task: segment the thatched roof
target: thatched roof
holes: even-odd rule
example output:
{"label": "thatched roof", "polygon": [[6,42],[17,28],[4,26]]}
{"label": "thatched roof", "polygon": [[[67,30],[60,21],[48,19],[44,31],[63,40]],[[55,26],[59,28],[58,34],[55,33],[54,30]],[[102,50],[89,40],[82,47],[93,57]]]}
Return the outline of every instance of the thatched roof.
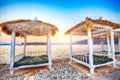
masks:
{"label": "thatched roof", "polygon": [[[90,18],[86,18],[92,21],[94,23],[104,25],[110,26],[114,28],[114,29],[119,28],[120,28],[120,24],[116,23],[106,20],[100,19],[102,18],[98,19],[94,19],[96,20]],[[72,31],[85,24],[85,21],[81,22],[71,28],[64,33],[67,34],[68,34],[72,32]]]}
{"label": "thatched roof", "polygon": [[24,36],[25,34],[29,35],[44,36],[48,34],[49,33],[51,33],[52,36],[54,36],[58,30],[59,29],[55,26],[49,23],[44,22],[37,20],[25,20],[19,19],[21,20],[15,20],[6,22],[0,23],[1,31],[7,34],[7,35],[11,35],[11,32],[14,31],[16,32],[16,36]]}
{"label": "thatched roof", "polygon": [[[86,18],[86,20],[79,23],[66,31],[65,34],[71,34],[72,33],[74,35],[85,35],[83,36],[87,35],[87,31],[85,25],[86,25],[86,21],[88,20],[92,22],[94,27],[94,29],[92,29],[92,34],[96,34],[95,35],[97,34],[109,32],[109,30],[105,27],[112,27],[114,29],[120,28],[120,24],[112,22],[107,20],[103,20],[102,18],[98,19],[96,19]],[[99,37],[97,36],[93,38],[98,39],[104,37],[105,35],[106,34],[102,35],[102,37]],[[103,26],[101,28],[98,26]],[[118,37],[118,34],[117,35]]]}

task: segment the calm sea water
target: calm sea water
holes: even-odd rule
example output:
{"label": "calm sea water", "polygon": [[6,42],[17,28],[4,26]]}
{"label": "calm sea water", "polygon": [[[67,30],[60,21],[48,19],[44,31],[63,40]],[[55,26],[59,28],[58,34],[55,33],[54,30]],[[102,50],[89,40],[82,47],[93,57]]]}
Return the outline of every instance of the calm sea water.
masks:
{"label": "calm sea water", "polygon": [[[51,47],[51,51],[52,59],[69,58],[70,46],[71,45],[52,45]],[[10,59],[10,46],[0,46],[0,63],[9,63]],[[47,47],[44,45],[39,46],[41,45],[34,45],[30,46],[30,45],[26,47],[26,51],[27,53],[30,52],[35,52],[46,51]],[[73,51],[88,51],[88,46],[86,45],[73,45]],[[23,46],[16,46],[15,49],[15,55],[18,55],[23,53]],[[101,45],[94,45],[94,50],[102,49],[102,47]],[[103,47],[106,51],[107,48],[107,45],[104,45]],[[116,45],[116,52],[118,49],[118,45]]]}

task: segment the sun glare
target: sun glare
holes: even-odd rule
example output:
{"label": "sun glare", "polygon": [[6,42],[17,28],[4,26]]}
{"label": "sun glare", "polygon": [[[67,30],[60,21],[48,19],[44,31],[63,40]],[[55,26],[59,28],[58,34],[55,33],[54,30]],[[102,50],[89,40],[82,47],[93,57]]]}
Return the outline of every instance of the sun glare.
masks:
{"label": "sun glare", "polygon": [[66,43],[70,42],[70,39],[67,37],[61,37],[60,40],[61,43]]}

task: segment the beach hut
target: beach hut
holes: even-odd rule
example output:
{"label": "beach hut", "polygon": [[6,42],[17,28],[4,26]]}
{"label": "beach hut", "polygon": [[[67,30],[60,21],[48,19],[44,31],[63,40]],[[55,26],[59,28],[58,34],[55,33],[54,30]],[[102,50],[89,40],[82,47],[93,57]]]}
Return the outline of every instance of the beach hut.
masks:
{"label": "beach hut", "polygon": [[[36,20],[25,20],[19,19],[21,20],[16,20],[0,23],[1,29],[1,31],[7,34],[7,35],[11,35],[11,46],[10,61],[10,73],[13,74],[14,74],[14,68],[26,68],[30,67],[45,66],[49,66],[47,67],[51,68],[51,63],[52,65],[51,60],[51,36],[54,36],[58,30],[58,28],[57,27],[53,25],[42,21]],[[37,53],[37,52],[33,54],[32,53],[27,56],[26,51],[26,38],[27,34],[29,37],[29,35],[36,36],[46,36],[47,38],[47,50],[43,53],[44,52]],[[22,56],[23,55],[21,59],[19,59],[16,63],[15,60],[15,38],[18,37],[24,37],[24,45],[23,43],[24,47],[23,52]]]}
{"label": "beach hut", "polygon": [[[114,35],[118,35],[119,36],[118,34],[114,33],[114,30],[118,30],[116,29],[120,28],[120,24],[115,23],[107,20],[103,20],[100,16],[100,19],[94,19],[96,20],[86,17],[86,20],[74,26],[65,32],[66,36],[68,33],[71,37],[70,40],[71,38],[70,47],[70,62],[75,61],[86,66],[90,68],[90,73],[93,74],[94,74],[94,69],[97,67],[105,65],[112,64],[114,68],[115,66],[115,52],[114,39]],[[73,47],[72,49],[72,37],[73,35],[86,36],[87,36],[88,51],[84,52],[76,52],[72,51]],[[106,39],[107,41],[107,51],[104,51],[104,54],[102,50],[100,51],[93,50],[95,49],[93,47],[94,43],[93,45],[93,40],[104,40]]]}

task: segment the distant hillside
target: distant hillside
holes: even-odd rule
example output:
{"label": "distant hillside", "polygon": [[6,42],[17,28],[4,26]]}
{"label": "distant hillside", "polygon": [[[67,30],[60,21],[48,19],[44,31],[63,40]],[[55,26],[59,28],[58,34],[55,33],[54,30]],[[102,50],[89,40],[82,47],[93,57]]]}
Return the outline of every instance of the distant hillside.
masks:
{"label": "distant hillside", "polygon": [[[86,40],[76,41],[72,43],[74,44],[87,44],[88,42],[87,38]],[[93,43],[96,44],[101,44],[101,41],[103,40],[93,40]],[[115,44],[118,44],[118,39],[114,39]],[[105,43],[103,44],[107,44],[107,40],[102,41]]]}
{"label": "distant hillside", "polygon": [[[48,43],[44,42],[27,42],[26,45],[46,45]],[[23,42],[22,45],[24,44]]]}
{"label": "distant hillside", "polygon": [[[11,43],[7,43],[3,42],[5,43],[0,43],[0,46],[7,46],[11,45]],[[19,46],[22,45],[18,43],[14,44]]]}
{"label": "distant hillside", "polygon": [[[88,41],[87,42],[87,38],[86,40],[74,41],[73,42],[74,45],[86,45]],[[28,42],[25,44],[30,45],[47,45],[47,42]],[[50,44],[55,45],[69,45],[69,42],[53,42]],[[93,43],[96,44],[101,44],[101,40],[93,40]],[[118,44],[118,39],[115,39],[115,44]],[[107,40],[104,40],[104,44],[107,44]],[[10,43],[4,43],[4,45],[10,45]],[[19,44],[15,44],[18,45],[23,45],[23,43]],[[1,45],[1,44],[0,43],[0,45]],[[2,45],[3,45],[3,44],[2,43]]]}
{"label": "distant hillside", "polygon": [[[88,44],[88,40],[86,40],[88,39],[84,40],[73,42],[73,44],[85,44],[83,45]],[[96,44],[101,44],[101,40],[93,40],[93,43]]]}

